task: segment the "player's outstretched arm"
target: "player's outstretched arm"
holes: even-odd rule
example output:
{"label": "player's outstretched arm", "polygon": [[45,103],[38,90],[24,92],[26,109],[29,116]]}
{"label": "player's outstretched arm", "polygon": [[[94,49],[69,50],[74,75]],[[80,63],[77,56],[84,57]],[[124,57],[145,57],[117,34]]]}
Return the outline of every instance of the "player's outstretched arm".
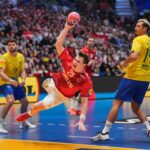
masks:
{"label": "player's outstretched arm", "polygon": [[88,109],[88,97],[81,97],[81,113],[78,123],[75,125],[78,126],[79,130],[83,131],[87,131],[87,127],[86,129],[84,122],[85,123],[87,111]]}

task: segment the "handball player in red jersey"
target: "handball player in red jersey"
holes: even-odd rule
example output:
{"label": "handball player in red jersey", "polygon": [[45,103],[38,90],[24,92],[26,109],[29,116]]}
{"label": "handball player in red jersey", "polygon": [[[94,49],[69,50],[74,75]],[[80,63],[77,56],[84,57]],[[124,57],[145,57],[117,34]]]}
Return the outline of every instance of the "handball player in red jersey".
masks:
{"label": "handball player in red jersey", "polygon": [[28,112],[18,115],[15,121],[22,122],[26,120],[30,117],[35,115],[42,110],[48,109],[60,104],[71,99],[78,91],[80,91],[81,97],[81,114],[79,118],[79,120],[76,124],[81,131],[85,131],[87,130],[84,123],[86,119],[86,116],[88,108],[88,99],[90,90],[93,88],[92,82],[89,76],[85,71],[85,69],[84,69],[89,62],[89,58],[85,53],[81,52],[74,58],[71,57],[68,52],[63,46],[65,38],[66,37],[69,30],[75,27],[75,25],[70,25],[66,23],[65,27],[63,29],[58,37],[55,45],[63,67],[63,68],[62,72],[54,73],[51,79],[46,79],[43,83],[43,87],[47,92],[48,94],[43,100],[36,103],[33,106]]}
{"label": "handball player in red jersey", "polygon": [[85,71],[86,69],[86,72],[90,75],[88,76],[92,76],[94,72],[94,67],[97,59],[96,55],[96,51],[93,46],[94,46],[94,42],[95,44],[94,39],[95,38],[89,37],[91,38],[88,38],[86,46],[85,46],[80,50],[83,52],[87,54],[90,59],[89,63],[87,65]]}

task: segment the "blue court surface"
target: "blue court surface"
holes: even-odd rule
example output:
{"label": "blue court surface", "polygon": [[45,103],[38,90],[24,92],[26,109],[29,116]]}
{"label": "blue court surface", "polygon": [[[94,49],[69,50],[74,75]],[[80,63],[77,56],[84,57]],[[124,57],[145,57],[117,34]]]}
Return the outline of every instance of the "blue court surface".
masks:
{"label": "blue court surface", "polygon": [[[66,105],[62,104],[51,109],[43,111],[38,115],[30,119],[30,121],[38,125],[36,129],[18,129],[18,123],[15,122],[15,118],[18,113],[19,115],[19,104],[15,104],[9,113],[7,120],[5,124],[7,129],[9,130],[9,134],[0,134],[0,139],[20,139],[24,140],[43,141],[69,143],[95,145],[101,146],[105,146],[120,147],[120,149],[125,148],[150,149],[150,139],[146,135],[146,131],[143,125],[137,120],[135,115],[131,111],[129,103],[124,104],[120,111],[116,122],[113,126],[110,133],[111,140],[107,141],[100,141],[96,143],[91,142],[90,138],[96,134],[97,132],[101,131],[103,127],[109,111],[111,107],[113,101],[114,93],[97,93],[97,100],[89,100],[89,107],[86,124],[88,131],[84,132],[79,131],[74,125],[78,121],[78,116],[70,116],[67,111]],[[145,98],[142,108],[148,116],[150,114],[150,98]],[[42,99],[46,94],[41,94],[39,99]],[[0,111],[2,107],[1,104]],[[32,106],[32,104],[29,105]]]}

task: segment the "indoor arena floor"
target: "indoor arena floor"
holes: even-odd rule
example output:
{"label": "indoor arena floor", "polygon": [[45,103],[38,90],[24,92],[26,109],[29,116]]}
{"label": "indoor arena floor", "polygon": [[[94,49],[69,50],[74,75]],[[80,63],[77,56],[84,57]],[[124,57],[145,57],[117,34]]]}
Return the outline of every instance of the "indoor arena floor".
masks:
{"label": "indoor arena floor", "polygon": [[[89,107],[86,124],[88,131],[86,132],[82,132],[77,129],[74,124],[78,121],[78,116],[70,116],[67,111],[65,103],[51,109],[43,111],[38,115],[30,119],[30,121],[37,125],[36,129],[18,129],[18,123],[15,122],[15,118],[19,111],[20,104],[15,104],[9,113],[4,127],[9,130],[9,134],[0,134],[0,150],[9,150],[13,149],[18,150],[56,150],[99,150],[121,150],[144,149],[150,150],[150,139],[146,135],[146,131],[143,125],[138,123],[138,121],[135,116],[131,111],[129,104],[124,104],[120,111],[116,122],[113,126],[111,130],[110,135],[111,139],[108,141],[100,141],[95,143],[90,140],[97,132],[101,131],[103,127],[109,111],[111,107],[113,101],[114,93],[100,93],[96,95],[98,100],[89,100]],[[145,98],[142,108],[148,116],[150,114],[150,98]],[[46,95],[41,94],[39,99],[41,99]],[[0,110],[4,106],[0,105]],[[30,106],[31,108],[32,104],[31,102]]]}

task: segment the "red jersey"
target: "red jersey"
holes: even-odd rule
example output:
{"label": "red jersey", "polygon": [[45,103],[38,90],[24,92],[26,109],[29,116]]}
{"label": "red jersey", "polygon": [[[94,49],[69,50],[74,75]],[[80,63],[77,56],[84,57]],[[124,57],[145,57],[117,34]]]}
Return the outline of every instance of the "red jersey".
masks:
{"label": "red jersey", "polygon": [[63,70],[57,73],[54,73],[52,77],[53,77],[55,84],[58,90],[65,96],[69,98],[71,98],[76,95],[75,94],[76,92],[80,92],[82,97],[88,97],[90,96],[89,93],[93,87],[91,78],[88,75],[85,71],[82,73],[78,73],[72,70],[72,65],[73,59],[69,54],[67,50],[65,49],[63,53],[60,56],[62,64]]}
{"label": "red jersey", "polygon": [[[96,50],[94,49],[90,49],[86,46],[85,46],[80,50],[86,53],[90,59],[90,60],[94,60],[95,62],[96,56]],[[93,66],[87,66],[86,68],[86,72],[90,75],[88,76],[92,76],[93,72]]]}

